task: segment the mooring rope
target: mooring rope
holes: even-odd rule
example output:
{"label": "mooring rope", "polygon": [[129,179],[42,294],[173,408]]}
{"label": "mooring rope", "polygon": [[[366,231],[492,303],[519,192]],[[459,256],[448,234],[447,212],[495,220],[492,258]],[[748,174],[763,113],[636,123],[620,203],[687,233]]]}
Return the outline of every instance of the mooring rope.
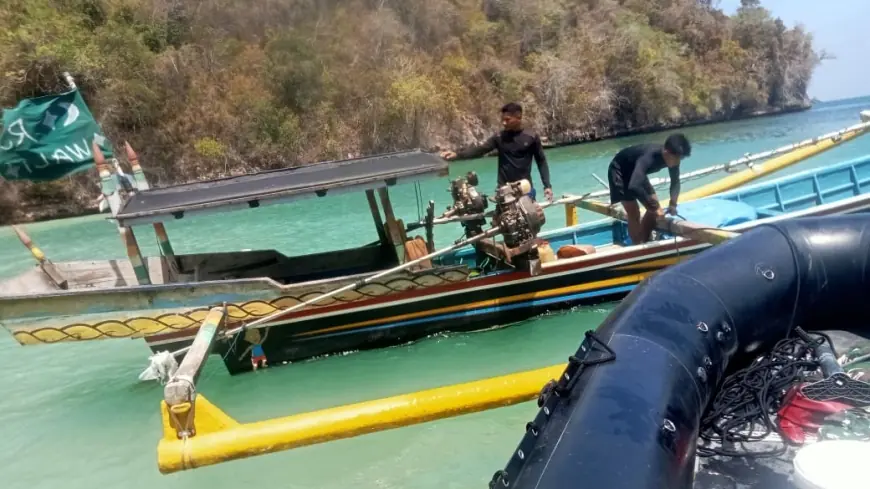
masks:
{"label": "mooring rope", "polygon": [[706,457],[718,455],[722,456],[755,458],[777,456],[786,452],[787,446],[781,441],[774,449],[759,451],[739,450],[730,446],[743,443],[762,441],[772,433],[782,434],[772,416],[779,410],[785,394],[792,385],[805,379],[806,375],[819,369],[819,363],[813,356],[813,346],[827,342],[833,347],[826,335],[815,333],[817,338],[808,337],[813,343],[806,342],[806,334],[780,340],[769,353],[758,358],[750,365],[727,377],[702,420],[700,436],[708,445],[698,447],[698,455]]}

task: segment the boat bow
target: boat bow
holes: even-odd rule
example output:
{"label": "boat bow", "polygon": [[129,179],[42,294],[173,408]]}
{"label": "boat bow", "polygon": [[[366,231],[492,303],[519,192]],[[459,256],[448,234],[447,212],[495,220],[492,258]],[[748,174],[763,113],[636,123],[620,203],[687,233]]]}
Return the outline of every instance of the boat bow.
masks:
{"label": "boat bow", "polygon": [[650,489],[657,488],[686,489],[692,486],[696,448],[702,414],[727,373],[740,367],[791,333],[795,326],[827,326],[867,335],[870,313],[866,306],[870,276],[870,215],[799,219],[763,225],[698,257],[665,270],[638,286],[582,345],[547,398],[504,471],[497,472],[491,487],[538,488],[572,487],[581,479],[587,487]]}

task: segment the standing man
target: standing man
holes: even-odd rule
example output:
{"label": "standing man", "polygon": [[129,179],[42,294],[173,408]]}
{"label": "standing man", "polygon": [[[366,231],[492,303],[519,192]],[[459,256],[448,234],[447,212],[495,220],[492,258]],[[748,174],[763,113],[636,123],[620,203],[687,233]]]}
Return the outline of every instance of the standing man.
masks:
{"label": "standing man", "polygon": [[[628,231],[633,244],[639,244],[648,241],[655,226],[657,218],[664,215],[664,211],[649,180],[648,175],[660,171],[667,166],[670,177],[670,199],[668,213],[676,216],[678,199],[680,191],[680,163],[682,159],[691,156],[691,146],[687,138],[682,134],[673,134],[667,138],[664,144],[638,144],[619,151],[609,165],[608,176],[611,204],[621,203],[627,215]],[[641,220],[638,200],[647,211]]]}
{"label": "standing man", "polygon": [[527,178],[532,187],[529,194],[534,200],[536,193],[531,176],[532,158],[536,161],[544,188],[544,194],[549,201],[553,201],[553,193],[550,181],[548,165],[543,149],[541,138],[533,131],[523,128],[522,113],[522,107],[515,103],[508,103],[501,109],[503,130],[499,133],[492,136],[482,145],[466,149],[457,153],[450,151],[441,152],[441,156],[446,160],[450,160],[480,157],[496,149],[498,153],[498,187]]}

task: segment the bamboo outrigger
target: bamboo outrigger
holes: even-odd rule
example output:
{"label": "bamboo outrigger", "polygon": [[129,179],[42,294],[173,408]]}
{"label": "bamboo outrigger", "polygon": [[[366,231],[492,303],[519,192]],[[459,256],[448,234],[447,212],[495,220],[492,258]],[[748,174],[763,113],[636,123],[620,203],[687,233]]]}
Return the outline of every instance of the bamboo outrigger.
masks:
{"label": "bamboo outrigger", "polygon": [[[195,418],[197,395],[195,386],[208,357],[211,353],[219,332],[225,325],[227,312],[226,306],[213,308],[207,315],[190,350],[164,389],[164,397],[165,409],[169,416],[169,422],[181,438],[195,437],[197,433]],[[209,426],[208,422],[202,424]]]}

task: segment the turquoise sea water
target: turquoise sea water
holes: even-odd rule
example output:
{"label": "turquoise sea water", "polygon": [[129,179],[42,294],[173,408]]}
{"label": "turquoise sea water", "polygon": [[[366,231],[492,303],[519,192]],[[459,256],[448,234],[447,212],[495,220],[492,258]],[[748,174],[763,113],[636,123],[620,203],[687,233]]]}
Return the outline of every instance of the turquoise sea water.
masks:
{"label": "turquoise sea water", "polygon": [[[220,489],[238,487],[404,489],[485,487],[493,472],[502,468],[536,409],[532,403],[164,476],[156,469],[156,445],[161,433],[158,404],[162,391],[157,384],[138,384],[137,376],[147,363],[148,350],[141,342],[124,340],[23,348],[0,330],[0,489],[186,488]],[[200,383],[200,391],[238,420],[253,421],[563,362],[575,350],[584,330],[593,328],[609,313],[610,305],[544,316],[495,331],[437,337],[406,346],[334,357],[230,378],[219,361],[210,362]],[[363,195],[351,194],[167,224],[168,232],[178,253],[272,247],[292,255],[367,243],[377,239]],[[870,97],[822,104],[803,113],[685,129],[695,148],[684,172],[831,132],[858,122],[858,111],[870,108]],[[54,260],[124,257],[124,251],[114,226],[99,216],[30,224],[26,228],[38,245]],[[550,150],[548,154],[555,192],[581,193],[601,188],[591,174],[605,177],[607,164],[617,149],[636,142],[664,140],[664,133]],[[9,228],[0,228],[0,277],[9,277],[34,265]],[[790,173],[870,154],[870,135],[862,137],[782,172]],[[414,186],[406,185],[391,191],[396,214],[408,222],[418,217]],[[495,182],[494,159],[451,164],[451,177],[476,170],[482,182]],[[421,200],[435,199],[439,212],[450,202],[446,179],[421,183]],[[447,245],[462,233],[459,226],[438,228],[438,245]],[[141,230],[137,237],[148,255],[158,252],[152,233]],[[550,209],[545,230],[564,225],[562,209]],[[688,189],[716,178],[710,177],[685,185]],[[583,221],[596,218],[582,212]]]}

